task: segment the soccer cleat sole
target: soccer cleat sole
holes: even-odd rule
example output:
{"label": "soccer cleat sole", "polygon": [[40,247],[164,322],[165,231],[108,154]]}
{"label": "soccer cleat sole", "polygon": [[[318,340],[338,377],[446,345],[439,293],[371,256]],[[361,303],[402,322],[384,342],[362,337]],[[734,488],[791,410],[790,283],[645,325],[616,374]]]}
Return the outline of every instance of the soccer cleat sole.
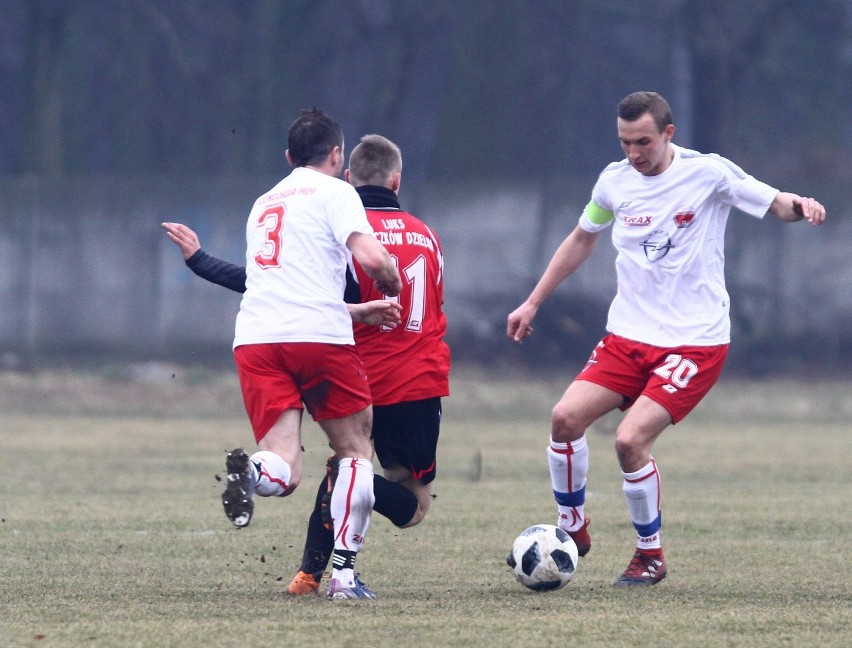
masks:
{"label": "soccer cleat sole", "polygon": [[225,514],[235,527],[244,528],[250,523],[253,512],[254,504],[252,499],[245,490],[244,485],[249,467],[249,457],[242,449],[238,448],[228,453],[226,461],[227,479],[226,487],[222,495],[222,501]]}

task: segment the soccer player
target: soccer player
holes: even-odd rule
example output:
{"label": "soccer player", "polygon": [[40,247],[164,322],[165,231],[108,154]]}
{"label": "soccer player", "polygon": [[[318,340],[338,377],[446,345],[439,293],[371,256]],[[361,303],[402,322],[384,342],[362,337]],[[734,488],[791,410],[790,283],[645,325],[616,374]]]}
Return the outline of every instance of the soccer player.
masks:
{"label": "soccer player", "polygon": [[[345,177],[356,189],[366,209],[369,222],[406,277],[396,303],[401,304],[401,326],[369,326],[381,318],[390,319],[380,308],[373,320],[354,315],[356,345],[367,368],[374,405],[373,442],[385,476],[374,476],[375,510],[403,529],[412,526],[424,519],[432,500],[432,483],[436,474],[436,452],[441,414],[441,398],[449,394],[450,351],[445,342],[446,320],[443,311],[443,255],[438,237],[423,222],[401,209],[397,195],[401,181],[402,159],[398,146],[380,135],[366,135],[353,150]],[[329,486],[323,478],[309,523],[301,568],[287,589],[293,595],[316,593],[334,543],[325,515]],[[170,238],[178,245],[187,264],[200,277],[240,292],[245,289],[245,268],[216,259],[202,251],[196,234],[182,224],[163,223]],[[347,288],[346,301],[366,301],[357,307],[386,303],[357,262]],[[333,483],[334,464],[332,460],[328,483]]]}
{"label": "soccer player", "polygon": [[344,165],[344,139],[338,123],[319,109],[304,110],[289,127],[286,157],[293,171],[254,203],[246,225],[246,288],[235,323],[234,355],[243,397],[259,449],[250,457],[239,447],[227,455],[227,486],[222,498],[226,514],[237,527],[248,525],[253,511],[253,495],[284,496],[291,494],[302,477],[301,419],[304,406],[321,427],[339,460],[336,484],[329,502],[335,530],[332,576],[328,591],[329,599],[376,598],[355,575],[354,564],[368,529],[373,503],[372,401],[366,372],[354,344],[352,321],[343,300],[347,262],[351,253],[382,295],[397,296],[403,286],[393,258],[374,236],[356,191],[339,177]]}
{"label": "soccer player", "polygon": [[665,428],[682,420],[712,387],[721,372],[730,339],[729,298],[725,288],[723,242],[727,218],[732,206],[759,219],[768,211],[784,222],[806,221],[817,226],[825,220],[825,208],[814,199],[780,191],[751,177],[725,158],[682,148],[671,142],[676,131],[668,103],[656,92],[635,92],[618,104],[617,131],[626,158],[603,169],[576,227],[561,244],[529,297],[507,317],[507,336],[519,343],[533,332],[532,323],[541,303],[590,256],[602,231],[611,226],[616,251],[617,293],[608,312],[607,335],[598,343],[587,363],[552,410],[550,443],[547,453],[559,525],[573,537],[582,556],[590,550],[589,519],[583,514],[589,461],[585,430],[602,415],[617,408],[627,411],[616,431],[615,449],[623,475],[623,489],[637,538],[636,553],[614,586],[648,586],[660,582],[668,571],[661,544],[660,475],[650,449]]}

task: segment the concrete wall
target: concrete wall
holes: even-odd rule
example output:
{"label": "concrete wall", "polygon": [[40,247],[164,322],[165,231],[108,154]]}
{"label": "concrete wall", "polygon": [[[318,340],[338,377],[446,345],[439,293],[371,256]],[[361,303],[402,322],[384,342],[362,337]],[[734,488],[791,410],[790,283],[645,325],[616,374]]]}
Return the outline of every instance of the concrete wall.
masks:
{"label": "concrete wall", "polygon": [[[203,361],[228,358],[239,295],[194,278],[158,224],[166,219],[183,222],[196,229],[207,252],[242,263],[244,220],[255,197],[270,187],[277,178],[176,179],[162,178],[151,180],[108,178],[50,181],[22,178],[0,182],[0,353],[47,358],[70,355],[104,354]],[[555,182],[540,185],[405,187],[400,197],[404,206],[432,225],[444,244],[446,263],[446,308],[450,322],[450,340],[459,359],[490,362],[522,356],[504,340],[505,316],[527,294],[560,241],[574,226],[592,182]],[[750,345],[781,339],[793,355],[823,354],[830,358],[850,355],[848,325],[852,318],[852,266],[849,249],[852,220],[835,215],[825,228],[781,224],[771,217],[759,221],[734,212],[728,230],[727,273],[736,330]],[[597,251],[540,314],[542,339],[538,344],[542,361],[553,358],[553,348],[577,357],[588,355],[589,345],[603,333],[606,307],[614,292],[613,250],[606,239]],[[794,340],[801,340],[801,348],[789,348]]]}

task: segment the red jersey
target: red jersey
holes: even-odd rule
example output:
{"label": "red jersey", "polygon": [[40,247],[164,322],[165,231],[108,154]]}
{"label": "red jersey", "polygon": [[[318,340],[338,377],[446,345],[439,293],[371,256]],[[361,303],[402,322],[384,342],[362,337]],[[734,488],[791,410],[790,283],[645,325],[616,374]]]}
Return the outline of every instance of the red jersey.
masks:
{"label": "red jersey", "polygon": [[389,298],[375,290],[373,280],[355,263],[362,302],[379,299],[392,299],[402,304],[401,323],[393,329],[355,324],[354,333],[357,348],[367,370],[374,405],[388,405],[449,395],[450,350],[445,342],[446,320],[443,310],[443,255],[438,237],[419,219],[397,208],[367,208],[366,213],[378,241],[383,244],[396,262],[404,286],[398,297]]}

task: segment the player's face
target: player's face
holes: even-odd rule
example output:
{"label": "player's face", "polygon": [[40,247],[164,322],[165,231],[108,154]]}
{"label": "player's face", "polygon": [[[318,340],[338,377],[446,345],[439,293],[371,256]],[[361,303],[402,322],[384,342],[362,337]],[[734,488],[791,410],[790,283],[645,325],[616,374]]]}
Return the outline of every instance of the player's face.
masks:
{"label": "player's face", "polygon": [[653,176],[662,173],[670,165],[674,152],[670,149],[669,144],[674,133],[674,126],[670,124],[660,133],[651,114],[647,112],[635,121],[628,121],[618,118],[618,135],[622,149],[631,165],[640,173],[646,176]]}

